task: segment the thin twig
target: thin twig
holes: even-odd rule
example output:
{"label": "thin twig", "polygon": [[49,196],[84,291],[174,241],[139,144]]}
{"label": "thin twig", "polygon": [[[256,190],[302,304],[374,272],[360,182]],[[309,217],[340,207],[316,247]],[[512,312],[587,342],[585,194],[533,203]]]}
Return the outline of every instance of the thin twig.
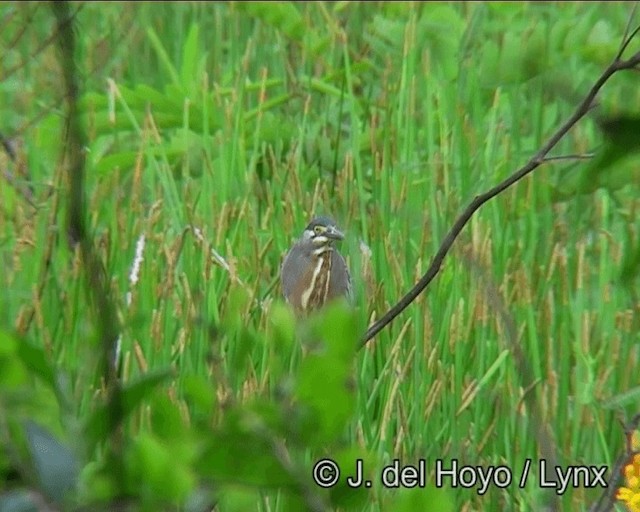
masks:
{"label": "thin twig", "polygon": [[[486,192],[475,197],[454,223],[441,244],[428,269],[415,286],[403,297],[382,317],[368,328],[361,340],[361,346],[364,346],[389,324],[423,292],[439,272],[443,261],[458,236],[474,214],[483,204],[492,199],[545,163],[548,154],[557,144],[591,109],[597,95],[606,82],[617,72],[636,68],[640,63],[640,51],[627,60],[621,60],[618,55],[596,81],[586,96],[566,122],[560,127],[533,157],[522,167],[506,179]],[[623,44],[622,52],[627,47],[631,39],[640,31],[639,26]]]}
{"label": "thin twig", "polygon": [[573,154],[567,155],[549,156],[544,158],[543,160],[545,163],[557,161],[574,160],[587,160],[591,159],[596,155],[593,153],[586,153],[584,154]]}
{"label": "thin twig", "polygon": [[625,30],[620,48],[616,56],[616,60],[620,60],[622,57],[622,55],[632,40],[638,32],[640,30],[640,26],[637,27],[631,35],[629,35],[629,31],[633,21],[638,6],[638,2],[635,2],[630,14]]}
{"label": "thin twig", "polygon": [[[4,46],[3,51],[4,52],[14,48],[17,44],[17,43],[32,23],[34,17],[40,5],[36,4],[32,11],[28,13],[27,17],[21,24],[20,28],[11,40]],[[7,17],[0,26],[0,33],[6,34],[6,25],[15,24],[14,17],[17,14],[17,10],[12,12],[9,12]],[[32,9],[32,5],[28,5],[28,9]],[[18,8],[24,8],[22,5]]]}
{"label": "thin twig", "polygon": [[[11,138],[24,135],[30,128],[40,122],[44,117],[57,110],[63,105],[65,98],[61,97],[55,99],[49,104],[40,109],[38,114],[24,122],[11,132]],[[85,74],[85,79],[94,78],[98,75],[98,72],[103,72],[105,68],[105,62],[97,61]],[[136,19],[132,16],[127,25],[119,28],[121,39],[132,32],[132,28]],[[32,63],[39,55],[44,47],[40,47],[37,51],[31,54],[29,58]],[[46,39],[48,45],[55,40],[56,32]],[[77,18],[83,6],[80,6],[72,15],[73,19]],[[6,152],[8,150],[4,142],[5,136],[1,136],[0,141]],[[26,28],[28,26],[29,18],[24,23]],[[6,81],[6,71],[2,78]],[[20,68],[27,62],[19,64]]]}
{"label": "thin twig", "polygon": [[0,131],[0,144],[13,163],[17,159],[17,155],[10,140],[6,137]]}
{"label": "thin twig", "polygon": [[[29,55],[29,58],[17,63],[17,64],[3,72],[3,80],[7,80],[8,78],[31,62],[49,46],[54,41],[59,38],[59,34],[57,30],[53,30],[55,31],[37,47],[34,52]],[[74,13],[70,15],[70,22],[72,22],[83,7],[83,5],[79,5]],[[28,23],[25,23],[25,28],[29,26]]]}

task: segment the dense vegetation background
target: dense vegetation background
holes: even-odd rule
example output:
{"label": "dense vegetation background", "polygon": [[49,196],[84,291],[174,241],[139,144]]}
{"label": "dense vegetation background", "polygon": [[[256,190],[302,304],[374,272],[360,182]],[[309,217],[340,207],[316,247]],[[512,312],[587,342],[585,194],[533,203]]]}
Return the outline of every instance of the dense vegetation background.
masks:
{"label": "dense vegetation background", "polygon": [[[541,488],[540,459],[564,467],[613,465],[627,444],[623,425],[640,410],[638,267],[640,263],[639,75],[631,72],[615,74],[599,95],[597,107],[554,148],[555,159],[482,208],[462,233],[432,286],[361,351],[361,334],[419,279],[457,215],[469,201],[523,165],[575,108],[619,50],[634,5],[603,3],[73,3],[76,78],[80,84],[79,115],[85,134],[84,214],[89,244],[103,270],[91,273],[68,219],[74,199],[67,170],[70,160],[64,56],[56,42],[60,27],[49,4],[0,4],[0,131],[4,148],[0,161],[0,510],[176,510],[321,510],[338,506],[342,510],[587,510],[604,489],[570,485],[564,494]],[[278,271],[283,254],[314,214],[331,214],[348,235],[340,250],[349,260],[356,291],[356,309],[333,308],[301,329],[281,300]],[[514,480],[506,489],[434,485],[437,460],[450,467],[454,458],[461,465],[509,468]],[[426,462],[426,488],[384,489],[377,475],[396,458],[403,464]],[[332,489],[322,489],[311,480],[314,462],[327,457],[339,463],[344,477]],[[345,482],[360,457],[372,488],[353,490]],[[115,339],[121,345],[119,380],[107,368]],[[324,339],[325,350],[302,355],[301,338]],[[517,485],[528,458],[533,464],[523,489]],[[118,313],[108,327],[104,303]],[[97,295],[100,281],[109,289]]]}

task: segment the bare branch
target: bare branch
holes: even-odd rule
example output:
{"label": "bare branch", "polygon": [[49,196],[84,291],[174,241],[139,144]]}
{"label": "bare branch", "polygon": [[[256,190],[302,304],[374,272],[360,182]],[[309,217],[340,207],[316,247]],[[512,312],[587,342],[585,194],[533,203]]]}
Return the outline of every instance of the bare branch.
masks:
{"label": "bare branch", "polygon": [[[439,272],[443,261],[458,236],[474,214],[482,205],[522,179],[548,160],[547,155],[568,132],[592,109],[597,95],[606,82],[617,72],[636,68],[640,63],[640,51],[627,60],[620,60],[620,52],[596,81],[586,96],[566,122],[562,125],[526,164],[506,179],[494,187],[480,195],[476,196],[457,219],[445,237],[426,272],[414,287],[403,297],[382,317],[368,328],[361,340],[362,347],[390,323],[422,293]],[[621,52],[625,50],[632,38],[636,36],[640,29],[635,29],[621,46]]]}
{"label": "bare branch", "polygon": [[75,13],[71,13],[69,1],[57,1],[50,4],[57,23],[57,42],[60,52],[60,63],[64,88],[63,96],[66,102],[67,116],[67,136],[66,140],[67,170],[69,182],[69,192],[67,226],[69,238],[74,247],[79,247],[87,290],[87,294],[91,301],[102,351],[103,376],[107,389],[108,417],[113,450],[119,450],[117,426],[123,417],[123,407],[119,380],[113,355],[120,328],[115,306],[105,268],[96,251],[86,224],[85,191],[85,159],[86,135],[81,125],[78,104],[80,88],[75,60],[76,42],[72,23]]}

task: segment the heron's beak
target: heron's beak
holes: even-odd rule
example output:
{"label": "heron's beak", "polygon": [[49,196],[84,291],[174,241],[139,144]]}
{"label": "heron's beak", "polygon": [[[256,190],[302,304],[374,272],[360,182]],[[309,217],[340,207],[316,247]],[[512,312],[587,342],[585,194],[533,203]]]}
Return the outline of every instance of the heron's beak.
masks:
{"label": "heron's beak", "polygon": [[323,235],[330,239],[337,240],[342,240],[344,239],[344,235],[341,231],[336,228],[332,226],[331,226],[329,227],[328,227]]}

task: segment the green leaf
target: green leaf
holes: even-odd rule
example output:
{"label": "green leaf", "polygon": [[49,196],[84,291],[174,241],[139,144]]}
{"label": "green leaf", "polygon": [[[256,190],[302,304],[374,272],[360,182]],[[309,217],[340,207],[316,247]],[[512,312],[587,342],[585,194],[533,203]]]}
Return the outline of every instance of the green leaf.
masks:
{"label": "green leaf", "polygon": [[528,80],[541,74],[552,65],[547,50],[547,45],[548,31],[545,23],[536,23],[533,27],[530,32],[522,35],[523,38],[521,47],[523,51],[521,59],[520,67],[522,71],[523,80]]}
{"label": "green leaf", "polygon": [[343,431],[354,410],[355,404],[352,369],[353,363],[358,345],[358,335],[354,314],[344,301],[336,301],[308,319],[307,323],[302,326],[301,333],[303,343],[310,348],[310,353],[301,363],[295,383],[294,393],[302,408],[301,436],[313,445],[321,445],[334,441]]}
{"label": "green leaf", "polygon": [[457,76],[459,59],[459,47],[462,36],[466,28],[466,24],[455,8],[450,5],[435,3],[424,10],[419,23],[418,33],[425,43],[421,41],[418,45],[429,44],[435,63],[441,68],[446,79],[451,80]]}
{"label": "green leaf", "polygon": [[147,34],[152,46],[155,50],[160,63],[164,66],[168,78],[174,85],[180,86],[181,83],[179,75],[164,47],[161,40],[152,27],[147,27]]}
{"label": "green leaf", "polygon": [[276,347],[278,353],[282,354],[290,352],[295,340],[295,319],[291,308],[281,301],[277,301],[271,308],[269,321],[272,327],[272,334],[270,342]]}
{"label": "green leaf", "polygon": [[[626,406],[634,406],[640,401],[640,386],[637,386],[622,393],[616,395],[606,400],[602,403],[602,407],[609,409],[618,409],[622,408]],[[633,408],[637,410],[637,407]]]}
{"label": "green leaf", "polygon": [[188,403],[192,419],[197,418],[209,418],[211,414],[218,406],[215,391],[211,383],[202,376],[196,375],[185,375],[182,379],[183,392],[185,401]]}
{"label": "green leaf", "polygon": [[239,2],[234,6],[250,16],[255,17],[279,31],[291,39],[301,42],[305,34],[305,25],[302,16],[294,2],[280,2],[276,3],[268,2]]}
{"label": "green leaf", "polygon": [[127,151],[123,152],[120,152],[105,156],[101,158],[93,165],[92,170],[96,174],[101,175],[112,172],[117,169],[123,171],[128,171],[134,168],[135,163],[139,157],[139,153],[135,151]]}
{"label": "green leaf", "polygon": [[485,86],[495,86],[499,84],[498,73],[499,75],[500,52],[498,46],[494,41],[489,40],[482,46],[480,64],[480,77],[481,83]]}
{"label": "green leaf", "polygon": [[454,507],[454,503],[448,492],[445,488],[437,488],[428,484],[425,489],[419,488],[414,488],[402,489],[395,495],[393,501],[389,500],[383,510],[391,512],[411,512],[419,510],[427,510],[431,512],[453,512],[458,509]]}
{"label": "green leaf", "polygon": [[615,55],[619,45],[619,36],[617,27],[615,31],[607,20],[601,19],[594,23],[585,43],[581,47],[581,52],[583,56],[592,61],[606,66],[611,61],[612,55]]}
{"label": "green leaf", "polygon": [[183,503],[195,487],[196,479],[189,465],[189,459],[185,460],[181,457],[176,457],[175,445],[162,442],[154,436],[146,433],[141,433],[133,440],[133,444],[127,451],[125,457],[125,465],[127,473],[127,483],[133,487],[129,488],[129,493],[141,495],[146,501],[157,502],[165,501],[177,504]]}
{"label": "green leaf", "polygon": [[486,7],[492,11],[497,15],[496,18],[498,20],[502,23],[507,23],[512,21],[516,17],[522,13],[523,5],[513,2],[486,2]]}
{"label": "green leaf", "polygon": [[199,26],[196,24],[192,24],[186,39],[184,43],[182,55],[181,76],[182,86],[185,91],[191,91],[194,87],[200,85],[200,78],[197,74],[199,61]]}
{"label": "green leaf", "polygon": [[[257,489],[253,489],[242,486],[238,486],[224,485],[216,494],[217,505],[214,510],[233,512],[245,512],[249,510],[254,510],[261,499],[261,494]],[[295,510],[297,509],[284,508],[281,510]],[[283,498],[286,499],[286,494]],[[298,510],[302,510],[300,507]]]}
{"label": "green leaf", "polygon": [[274,451],[275,434],[270,434],[265,421],[257,414],[249,411],[237,410],[228,412],[222,427],[211,435],[208,447],[204,449],[198,464],[200,474],[221,482],[269,488],[295,488],[297,479],[290,475]]}
{"label": "green leaf", "polygon": [[[44,383],[48,385],[51,390],[56,390],[56,378],[54,368],[47,357],[43,348],[36,346],[25,340],[18,343],[17,352],[20,359],[24,365],[28,368],[31,373],[41,379]],[[1,338],[0,343],[2,343]]]}
{"label": "green leaf", "polygon": [[307,407],[309,415],[301,435],[311,444],[320,446],[336,440],[342,433],[354,411],[355,401],[351,379],[351,365],[332,357],[310,354],[301,364],[297,381],[295,395],[303,406]]}
{"label": "green leaf", "polygon": [[160,112],[173,115],[181,118],[183,109],[184,95],[179,89],[175,91],[177,95],[169,95],[161,92],[145,84],[140,84],[129,94],[122,94],[128,103],[134,103],[142,102],[142,108],[141,112],[145,112],[148,105],[150,105],[154,115]]}
{"label": "green leaf", "polygon": [[124,409],[128,413],[132,412],[143,400],[152,394],[156,387],[174,377],[174,371],[170,368],[160,369],[148,372],[132,383],[123,388],[121,392]]}
{"label": "green leaf", "polygon": [[239,286],[232,286],[228,293],[227,309],[221,326],[223,330],[229,337],[233,341],[230,346],[227,356],[228,361],[234,375],[243,375],[244,370],[249,360],[249,356],[256,342],[256,337],[254,332],[246,325],[245,318],[246,312],[250,305],[251,297],[247,290]]}
{"label": "green leaf", "polygon": [[340,469],[340,477],[339,481],[330,491],[332,505],[343,510],[361,510],[365,507],[371,491],[365,484],[357,488],[353,488],[347,484],[347,478],[351,477],[356,478],[360,473],[364,481],[370,481],[372,485],[376,483],[376,460],[361,448],[356,447],[352,448],[348,448],[332,454],[330,458],[337,464]]}
{"label": "green leaf", "polygon": [[[102,157],[92,166],[92,171],[100,175],[114,171],[116,169],[123,171],[128,171],[132,170],[139,157],[139,153],[132,151],[124,151]],[[178,147],[174,147],[160,146],[161,147],[149,148],[145,153],[147,157],[157,157],[166,156],[170,162],[178,162],[180,157],[184,155],[184,150]]]}
{"label": "green leaf", "polygon": [[601,119],[597,124],[607,139],[614,145],[626,150],[628,152],[640,150],[640,117],[628,116],[619,116]]}
{"label": "green leaf", "polygon": [[146,398],[150,397],[156,387],[173,377],[174,372],[170,369],[159,369],[161,370],[152,371],[142,376],[137,380],[124,386],[120,391],[120,401],[122,406],[120,418],[112,418],[112,405],[105,403],[100,404],[89,416],[87,423],[87,431],[95,443],[103,441],[111,434],[112,430],[133,412],[142,402]]}
{"label": "green leaf", "polygon": [[640,180],[640,166],[638,166],[638,159],[640,152],[640,117],[624,116],[601,119],[598,124],[605,138],[605,143],[592,160],[584,167],[577,167],[571,171],[563,174],[555,193],[556,197],[560,199],[570,197],[579,194],[589,194],[600,188],[605,188],[611,191],[619,189],[629,184],[637,184]]}
{"label": "green leaf", "polygon": [[320,33],[307,23],[300,12],[296,2],[238,2],[234,4],[234,7],[250,16],[260,19],[264,23],[282,33],[287,37],[297,42],[302,46],[312,55],[320,55],[328,43],[329,37],[321,37]]}
{"label": "green leaf", "polygon": [[66,493],[75,487],[78,474],[78,463],[73,453],[65,446],[60,443],[46,430],[32,421],[27,421],[25,427],[26,439],[37,476],[43,491],[49,498],[58,503],[62,503]]}
{"label": "green leaf", "polygon": [[78,109],[82,112],[107,109],[109,106],[109,102],[106,94],[102,93],[92,92],[87,92],[79,99],[78,104]]}
{"label": "green leaf", "polygon": [[499,68],[500,80],[504,83],[513,84],[521,81],[521,57],[522,51],[521,46],[520,35],[513,32],[508,32],[504,34],[504,38],[500,49]]}
{"label": "green leaf", "polygon": [[8,387],[17,387],[26,383],[28,378],[24,363],[20,360],[18,355],[20,342],[14,335],[0,329],[0,385]]}
{"label": "green leaf", "polygon": [[640,273],[640,242],[634,247],[630,247],[625,252],[620,272],[619,282],[624,285],[630,285],[633,281]]}
{"label": "green leaf", "polygon": [[157,393],[150,406],[151,418],[151,430],[161,439],[169,441],[184,437],[186,431],[186,427],[176,403],[169,398],[166,393]]}
{"label": "green leaf", "polygon": [[312,339],[322,340],[325,349],[330,357],[335,358],[343,362],[349,363],[353,361],[358,347],[358,332],[355,314],[346,301],[340,300],[332,303],[318,314],[312,316],[309,321],[311,335]]}

